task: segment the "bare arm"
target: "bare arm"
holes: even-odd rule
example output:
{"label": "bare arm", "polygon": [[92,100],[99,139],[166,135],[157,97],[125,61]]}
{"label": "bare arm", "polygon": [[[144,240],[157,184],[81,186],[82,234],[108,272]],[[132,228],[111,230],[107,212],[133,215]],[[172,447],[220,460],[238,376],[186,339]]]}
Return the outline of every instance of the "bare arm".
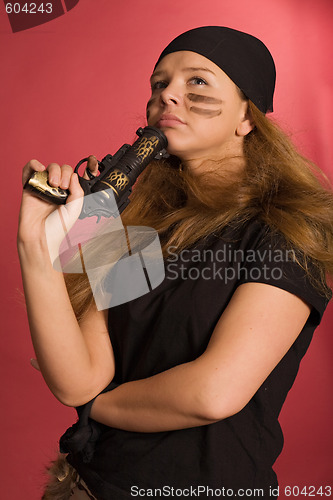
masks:
{"label": "bare arm", "polygon": [[[31,336],[40,369],[46,382],[53,393],[62,403],[77,406],[88,401],[97,394],[110,382],[114,375],[114,357],[108,334],[106,312],[98,312],[93,306],[82,323],[78,324],[70,302],[62,273],[53,269],[50,259],[45,236],[45,219],[57,208],[32,196],[24,190],[22,198],[18,236],[18,249]],[[76,176],[68,165],[61,167],[53,163],[49,168],[50,182],[54,185],[70,189],[69,202],[82,196],[82,192]],[[23,172],[23,182],[33,170],[45,170],[44,166],[35,160],[26,165]]]}
{"label": "bare arm", "polygon": [[310,313],[310,307],[298,297],[274,286],[257,283],[247,283],[239,286],[219,321],[204,354],[192,362],[180,365],[147,379],[125,383],[112,391],[98,396],[92,407],[91,417],[100,422],[119,429],[141,432],[154,432],[179,429],[208,424],[228,417],[240,411],[248,402],[294,342],[302,329]]}

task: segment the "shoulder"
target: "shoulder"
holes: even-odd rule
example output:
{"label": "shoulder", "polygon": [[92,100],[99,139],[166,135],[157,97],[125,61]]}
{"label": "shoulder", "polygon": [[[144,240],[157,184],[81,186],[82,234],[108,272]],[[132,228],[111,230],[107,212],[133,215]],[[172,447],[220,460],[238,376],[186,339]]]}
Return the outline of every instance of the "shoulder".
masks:
{"label": "shoulder", "polygon": [[292,245],[281,232],[271,227],[258,218],[243,224],[237,223],[231,224],[221,232],[212,236],[210,246],[216,250],[223,247],[230,251],[229,260],[239,271],[237,278],[237,286],[250,282],[265,283],[280,288],[297,296],[307,303],[312,307],[312,313],[310,318],[316,325],[320,323],[323,314],[332,295],[329,288],[324,289],[318,285],[320,279],[318,265],[310,257],[305,255],[300,249]]}

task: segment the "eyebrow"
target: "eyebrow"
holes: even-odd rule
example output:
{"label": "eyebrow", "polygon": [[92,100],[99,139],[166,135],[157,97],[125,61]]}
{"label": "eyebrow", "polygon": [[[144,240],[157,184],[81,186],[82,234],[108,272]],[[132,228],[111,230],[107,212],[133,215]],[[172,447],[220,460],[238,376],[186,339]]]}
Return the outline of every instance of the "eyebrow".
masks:
{"label": "eyebrow", "polygon": [[[208,72],[216,76],[216,75],[213,71],[208,68],[204,67],[187,67],[180,70],[183,72],[192,72],[203,71]],[[156,76],[163,75],[161,74],[165,74],[168,72],[165,70],[160,70],[158,71],[157,71],[152,74],[150,79],[151,79]]]}

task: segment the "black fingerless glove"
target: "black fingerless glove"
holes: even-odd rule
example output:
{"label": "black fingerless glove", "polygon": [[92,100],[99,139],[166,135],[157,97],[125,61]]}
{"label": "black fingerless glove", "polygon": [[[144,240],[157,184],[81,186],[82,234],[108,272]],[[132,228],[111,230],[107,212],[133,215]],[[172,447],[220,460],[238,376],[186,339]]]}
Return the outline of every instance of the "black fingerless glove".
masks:
{"label": "black fingerless glove", "polygon": [[[76,454],[80,452],[83,462],[87,463],[91,461],[95,450],[95,446],[104,426],[89,417],[92,405],[98,395],[87,403],[76,408],[79,417],[78,421],[69,428],[66,431],[61,437],[59,441],[61,453],[69,453]],[[119,385],[112,381],[100,394],[111,391]]]}

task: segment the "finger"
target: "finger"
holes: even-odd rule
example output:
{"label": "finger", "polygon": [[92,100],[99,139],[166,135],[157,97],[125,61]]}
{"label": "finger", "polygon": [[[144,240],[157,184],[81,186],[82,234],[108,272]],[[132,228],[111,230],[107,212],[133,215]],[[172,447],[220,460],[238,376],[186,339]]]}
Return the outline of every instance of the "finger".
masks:
{"label": "finger", "polygon": [[33,358],[31,358],[30,361],[31,366],[39,371],[40,371],[40,369],[37,359]]}
{"label": "finger", "polygon": [[88,156],[87,167],[95,176],[98,172],[98,162],[97,158],[93,155]]}
{"label": "finger", "polygon": [[70,193],[66,201],[66,204],[59,207],[64,224],[68,232],[73,225],[76,221],[80,214],[82,209],[84,192],[80,185],[77,173],[73,173],[70,180],[69,189]]}
{"label": "finger", "polygon": [[[98,175],[99,171],[98,166],[98,162],[97,158],[93,155],[91,155],[88,157],[87,164],[87,168],[94,176]],[[89,175],[85,172],[84,174],[84,178],[87,179],[89,179]]]}
{"label": "finger", "polygon": [[31,159],[23,168],[22,177],[22,181],[23,185],[25,184],[28,179],[34,171],[42,171],[46,169],[45,165],[44,165],[36,159]]}
{"label": "finger", "polygon": [[68,189],[70,184],[71,177],[73,173],[73,171],[72,167],[66,164],[65,164],[61,166],[61,177],[59,186],[63,189]]}
{"label": "finger", "polygon": [[67,199],[66,203],[68,203],[84,196],[84,193],[82,188],[80,185],[78,176],[76,173],[72,173],[70,180],[69,187],[70,194]]}
{"label": "finger", "polygon": [[50,163],[47,168],[48,172],[48,183],[54,187],[59,187],[61,179],[61,169],[59,164],[55,163]]}

